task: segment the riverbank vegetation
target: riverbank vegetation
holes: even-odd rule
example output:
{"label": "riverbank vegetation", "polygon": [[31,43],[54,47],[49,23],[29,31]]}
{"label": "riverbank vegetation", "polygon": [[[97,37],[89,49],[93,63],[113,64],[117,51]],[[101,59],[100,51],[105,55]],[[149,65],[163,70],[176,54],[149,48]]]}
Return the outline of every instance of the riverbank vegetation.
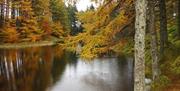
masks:
{"label": "riverbank vegetation", "polygon": [[0,42],[1,44],[6,43],[10,43],[29,42],[33,42],[45,40],[52,41],[53,39],[57,39],[63,41],[63,37],[68,36],[69,33],[72,28],[71,26],[74,21],[75,21],[75,17],[70,14],[72,14],[76,11],[73,6],[70,6],[70,4],[68,8],[62,0],[12,0],[1,0],[0,3],[0,11],[1,9],[0,16]]}
{"label": "riverbank vegetation", "polygon": [[[142,59],[145,59],[145,77],[153,80],[152,89],[158,91],[167,89],[169,84],[171,87],[168,91],[176,90],[178,91],[180,88],[178,88],[179,84],[179,58],[180,54],[179,49],[180,45],[179,44],[179,30],[178,26],[179,22],[178,2],[171,0],[161,0],[157,1],[153,0],[149,0],[145,1],[148,9],[144,12],[139,13],[145,13],[146,16],[144,22],[145,20],[146,25],[141,27],[146,28],[144,29],[138,32],[134,25],[135,21],[135,15],[137,11],[135,13],[135,4],[134,0],[122,0],[118,1],[110,0],[112,1],[107,1],[98,8],[96,9],[91,9],[85,12],[79,12],[77,15],[78,18],[83,24],[84,31],[76,36],[69,36],[66,42],[68,50],[75,51],[77,50],[77,45],[79,42],[82,46],[82,49],[80,55],[82,57],[88,58],[92,58],[102,56],[108,56],[113,55],[129,54],[133,55],[135,51],[143,50],[145,46],[144,53],[143,51],[137,56],[143,57],[136,60],[141,60],[137,63],[143,67]],[[144,36],[145,39],[143,39],[141,31],[145,31],[147,33]],[[135,36],[141,36],[134,40],[134,33],[140,34]],[[140,42],[137,42],[137,47],[134,47],[135,40]],[[145,91],[138,88],[134,91]],[[143,40],[146,44],[142,46],[140,45],[143,44]],[[143,18],[136,19],[136,21],[141,20]],[[137,24],[136,26],[138,29],[140,24]],[[134,70],[138,73],[140,70]],[[142,54],[145,54],[144,58]],[[139,76],[144,73],[140,73]],[[140,79],[144,75],[141,75]],[[173,86],[174,82],[176,85]],[[142,85],[146,83],[142,83],[141,87]],[[137,16],[142,17],[140,15]],[[138,21],[141,23],[142,21]],[[143,80],[139,80],[142,82]]]}
{"label": "riverbank vegetation", "polygon": [[8,43],[22,43],[48,41],[53,41],[57,42],[67,50],[77,53],[81,57],[90,59],[98,57],[104,57],[111,56],[115,57],[121,55],[135,55],[135,91],[143,91],[145,84],[144,79],[148,78],[152,80],[152,86],[153,90],[157,91],[164,90],[170,91],[173,89],[178,91],[180,86],[180,51],[180,27],[180,4],[179,0],[118,0],[92,0],[94,3],[85,11],[78,11],[76,7],[78,0],[20,0],[22,1],[14,0],[0,0],[0,34],[1,44]]}

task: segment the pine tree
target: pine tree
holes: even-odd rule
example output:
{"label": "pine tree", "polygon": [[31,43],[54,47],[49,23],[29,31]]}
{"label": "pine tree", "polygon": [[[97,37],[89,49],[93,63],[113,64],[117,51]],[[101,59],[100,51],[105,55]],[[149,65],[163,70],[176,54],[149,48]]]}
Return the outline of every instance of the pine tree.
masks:
{"label": "pine tree", "polygon": [[45,32],[45,36],[47,37],[50,36],[50,35],[52,31],[51,27],[52,25],[52,19],[51,21],[52,15],[50,11],[50,1],[48,0],[33,0],[32,2],[32,6],[34,11],[37,18],[38,24],[40,27],[40,29],[44,31]]}
{"label": "pine tree", "polygon": [[70,34],[73,35],[77,34],[79,31],[79,30],[76,25],[76,23],[78,19],[76,17],[76,13],[78,12],[75,4],[74,5],[70,5],[70,3],[67,8],[68,12],[68,18],[70,22],[71,27],[70,25],[71,30]]}
{"label": "pine tree", "polygon": [[70,20],[68,18],[68,13],[67,8],[63,0],[50,0],[50,7],[52,14],[52,18],[53,22],[60,22],[61,24],[62,26],[63,24],[63,29],[67,36],[68,33],[69,34],[71,27],[70,28],[71,24],[70,26]]}
{"label": "pine tree", "polygon": [[20,6],[21,4],[20,11],[20,21],[19,19],[20,23],[20,27],[18,29],[20,32],[22,40],[24,38],[25,38],[29,41],[36,41],[41,39],[41,35],[42,31],[40,29],[39,31],[37,20],[36,22],[36,18],[34,12],[32,8],[32,4],[30,0],[24,0],[20,1]]}

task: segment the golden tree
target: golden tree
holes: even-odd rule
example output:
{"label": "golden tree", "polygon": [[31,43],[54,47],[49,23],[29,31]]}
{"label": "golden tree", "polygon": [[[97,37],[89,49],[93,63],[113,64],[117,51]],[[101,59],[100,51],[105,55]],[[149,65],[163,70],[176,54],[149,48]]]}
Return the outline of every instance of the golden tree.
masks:
{"label": "golden tree", "polygon": [[40,40],[41,36],[41,34],[44,32],[42,31],[38,28],[38,24],[36,20],[36,18],[34,12],[32,8],[32,5],[31,0],[23,0],[21,1],[20,2],[20,6],[21,4],[20,11],[20,18],[19,16],[20,20],[20,26],[19,28],[21,35],[22,38],[25,38],[29,41],[35,41]]}

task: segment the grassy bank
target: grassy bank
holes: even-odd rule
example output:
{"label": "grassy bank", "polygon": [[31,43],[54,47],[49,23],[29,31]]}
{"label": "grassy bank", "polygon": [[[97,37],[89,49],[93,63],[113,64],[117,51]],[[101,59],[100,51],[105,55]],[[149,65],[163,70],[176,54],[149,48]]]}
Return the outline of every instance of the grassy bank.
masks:
{"label": "grassy bank", "polygon": [[4,48],[2,49],[16,48],[20,48],[33,47],[46,46],[50,46],[58,44],[54,41],[39,41],[37,42],[29,42],[15,43],[6,43],[0,44],[0,49],[1,49]]}

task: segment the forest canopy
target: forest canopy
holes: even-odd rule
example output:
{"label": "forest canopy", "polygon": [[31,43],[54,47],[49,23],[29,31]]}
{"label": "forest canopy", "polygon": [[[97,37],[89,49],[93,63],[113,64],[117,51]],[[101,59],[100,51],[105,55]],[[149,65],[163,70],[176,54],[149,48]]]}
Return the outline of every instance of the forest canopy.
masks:
{"label": "forest canopy", "polygon": [[[180,1],[178,0],[91,0],[91,5],[85,10],[80,10],[78,11],[77,7],[79,0],[0,0],[0,45],[6,44],[27,43],[38,43],[44,41],[50,41],[58,45],[59,45],[67,51],[70,51],[74,53],[79,57],[89,59],[100,57],[116,57],[124,55],[126,56],[130,56],[134,55],[134,61],[135,84],[134,88],[138,91],[143,91],[145,85],[144,78],[151,78],[153,81],[152,87],[156,89],[163,86],[167,85],[170,80],[176,82],[175,80],[179,79],[180,71],[180,51]],[[141,85],[141,87],[137,86]]]}
{"label": "forest canopy", "polygon": [[74,8],[74,6],[68,7],[65,5],[64,1],[60,0],[1,0],[0,3],[0,11],[1,9],[0,16],[0,30],[0,37],[2,41],[0,42],[4,43],[8,42],[12,43],[17,42],[25,42],[46,40],[53,39],[52,37],[59,38],[63,39],[63,36],[67,36],[71,29],[71,24],[74,20],[71,18],[75,18],[69,14],[76,12],[72,9],[69,8]]}

